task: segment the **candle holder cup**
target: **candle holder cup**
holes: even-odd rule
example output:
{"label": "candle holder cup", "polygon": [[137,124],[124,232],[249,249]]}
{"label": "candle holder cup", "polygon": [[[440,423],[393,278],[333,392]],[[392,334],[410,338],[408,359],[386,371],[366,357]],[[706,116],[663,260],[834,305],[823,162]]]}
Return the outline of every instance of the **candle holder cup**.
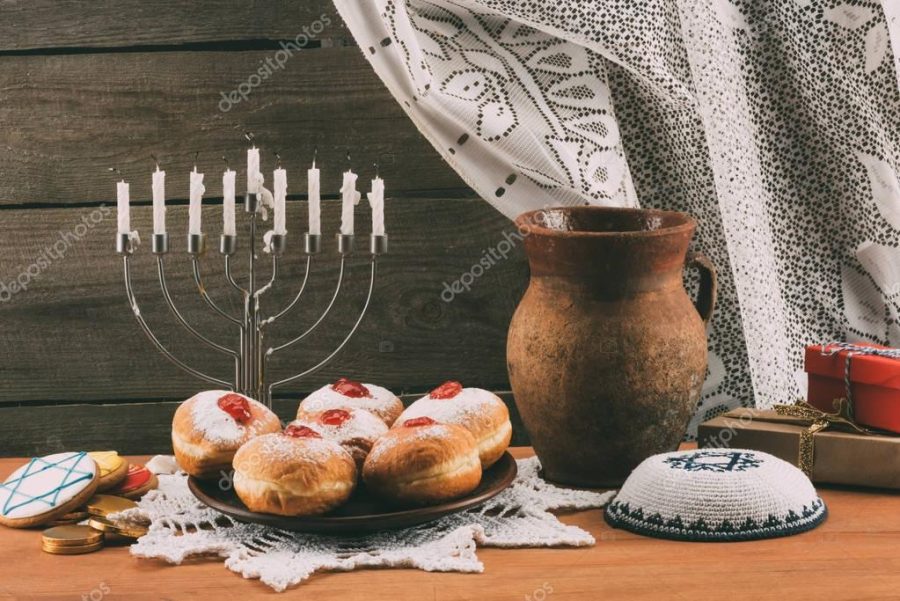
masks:
{"label": "candle holder cup", "polygon": [[189,234],[187,238],[187,252],[192,255],[203,255],[206,251],[206,235],[202,233],[198,234]]}
{"label": "candle holder cup", "polygon": [[237,250],[237,235],[222,234],[220,237],[220,253],[224,256],[229,256],[234,255]]}
{"label": "candle holder cup", "polygon": [[272,234],[269,243],[269,252],[274,256],[282,256],[286,249],[286,234]]}
{"label": "candle holder cup", "polygon": [[168,241],[168,234],[164,233],[155,233],[152,237],[152,253],[156,255],[166,254],[169,248]]}
{"label": "candle holder cup", "polygon": [[388,250],[388,238],[386,234],[379,235],[371,234],[370,237],[370,253],[373,255],[380,255],[387,254]]}
{"label": "candle holder cup", "polygon": [[304,235],[303,251],[306,259],[305,272],[297,292],[286,306],[265,316],[262,307],[263,297],[277,284],[280,261],[287,248],[285,235],[273,234],[268,241],[271,258],[271,276],[264,283],[259,281],[257,245],[259,241],[258,229],[261,206],[257,195],[248,193],[244,200],[245,211],[248,215],[247,245],[245,251],[249,272],[245,282],[239,282],[232,273],[232,261],[238,254],[237,235],[221,235],[219,249],[224,260],[225,278],[228,284],[242,296],[243,314],[235,316],[221,308],[208,294],[202,277],[201,262],[206,250],[206,234],[190,234],[187,238],[187,249],[192,264],[193,278],[203,302],[237,332],[237,346],[233,348],[215,342],[195,328],[178,309],[169,291],[165,268],[169,247],[167,234],[155,234],[152,239],[152,251],[156,256],[159,282],[165,301],[176,320],[194,337],[213,350],[230,358],[235,366],[233,376],[229,379],[212,376],[195,369],[175,355],[161,342],[143,318],[132,286],[131,263],[134,247],[131,234],[117,234],[116,250],[123,258],[126,295],[132,312],[140,327],[157,349],[171,362],[193,376],[221,388],[236,391],[260,401],[271,407],[273,390],[295,382],[319,370],[341,351],[358,329],[371,303],[376,275],[377,257],[387,252],[387,236],[370,237],[369,283],[364,303],[343,340],[326,356],[317,363],[297,374],[275,381],[269,381],[269,361],[273,356],[298,344],[318,328],[332,309],[341,292],[348,260],[354,248],[354,235],[337,234],[337,246],[340,262],[336,285],[329,302],[316,319],[302,333],[287,341],[277,345],[270,342],[273,324],[292,311],[301,302],[309,277],[313,257],[322,253],[322,236],[308,233]]}
{"label": "candle holder cup", "polygon": [[338,251],[341,255],[346,256],[353,253],[355,244],[355,236],[352,234],[340,234],[336,234],[336,239]]}
{"label": "candle holder cup", "polygon": [[322,248],[321,235],[316,234],[304,233],[304,252],[308,255],[315,255],[320,253]]}
{"label": "candle holder cup", "polygon": [[121,255],[126,256],[131,255],[134,251],[134,246],[131,233],[118,233],[116,236],[116,252]]}

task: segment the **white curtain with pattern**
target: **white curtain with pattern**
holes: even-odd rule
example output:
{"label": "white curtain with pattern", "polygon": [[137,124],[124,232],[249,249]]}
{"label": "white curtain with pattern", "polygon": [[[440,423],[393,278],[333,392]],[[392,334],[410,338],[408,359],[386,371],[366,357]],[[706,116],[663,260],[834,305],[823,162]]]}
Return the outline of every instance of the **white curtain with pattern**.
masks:
{"label": "white curtain with pattern", "polygon": [[541,206],[583,204],[654,207],[692,212],[701,224],[694,244],[718,264],[722,286],[719,307],[710,327],[710,370],[692,430],[697,422],[734,406],[784,402],[804,393],[803,345],[830,339],[900,344],[900,0],[450,0],[334,0],[367,59],[421,132],[476,192],[509,218]]}

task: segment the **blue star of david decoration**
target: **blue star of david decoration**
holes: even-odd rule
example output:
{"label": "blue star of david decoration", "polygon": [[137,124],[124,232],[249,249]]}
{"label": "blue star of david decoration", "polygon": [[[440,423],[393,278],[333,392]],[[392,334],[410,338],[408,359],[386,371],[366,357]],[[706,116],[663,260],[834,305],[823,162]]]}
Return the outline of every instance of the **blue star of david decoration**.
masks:
{"label": "blue star of david decoration", "polygon": [[752,453],[737,451],[724,451],[712,450],[710,451],[701,451],[694,453],[667,458],[665,462],[671,469],[681,469],[687,471],[730,472],[742,472],[748,469],[758,467],[762,464],[762,460]]}

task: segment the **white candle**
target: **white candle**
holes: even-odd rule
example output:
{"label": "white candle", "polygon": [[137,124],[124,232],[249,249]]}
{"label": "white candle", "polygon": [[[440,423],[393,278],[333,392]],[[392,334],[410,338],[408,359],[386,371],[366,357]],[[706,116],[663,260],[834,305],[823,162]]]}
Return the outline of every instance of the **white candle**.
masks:
{"label": "white candle", "polygon": [[236,172],[233,170],[226,170],[223,175],[223,234],[231,236],[236,235],[235,214],[235,202]]}
{"label": "white candle", "polygon": [[372,180],[371,187],[371,191],[367,195],[372,211],[372,234],[381,236],[385,234],[384,221],[384,180],[377,176]]}
{"label": "white candle", "polygon": [[123,180],[117,183],[117,212],[118,234],[131,234],[130,219],[130,201],[129,184]]}
{"label": "white candle", "polygon": [[154,230],[154,234],[166,234],[166,217],[165,194],[165,180],[166,172],[160,170],[158,165],[156,171],[152,175],[153,226]]}
{"label": "white candle", "polygon": [[320,170],[315,166],[315,162],[313,162],[312,168],[308,170],[308,205],[309,233],[312,235],[321,235],[320,178]]}
{"label": "white candle", "polygon": [[349,170],[343,174],[343,184],[341,189],[342,197],[342,220],[340,229],[340,233],[346,235],[352,235],[354,232],[354,206],[359,202],[361,195],[356,189],[357,174]]}
{"label": "white candle", "polygon": [[259,149],[254,146],[247,151],[247,191],[254,194],[258,193],[260,170],[259,172],[260,158]]}
{"label": "white candle", "polygon": [[201,234],[201,217],[202,197],[205,191],[203,183],[204,174],[196,172],[196,168],[190,174],[189,222],[189,234]]}
{"label": "white candle", "polygon": [[274,230],[275,234],[282,235],[286,234],[286,197],[287,189],[286,170],[282,168],[277,168],[273,174],[273,183],[274,189],[273,193],[274,199]]}

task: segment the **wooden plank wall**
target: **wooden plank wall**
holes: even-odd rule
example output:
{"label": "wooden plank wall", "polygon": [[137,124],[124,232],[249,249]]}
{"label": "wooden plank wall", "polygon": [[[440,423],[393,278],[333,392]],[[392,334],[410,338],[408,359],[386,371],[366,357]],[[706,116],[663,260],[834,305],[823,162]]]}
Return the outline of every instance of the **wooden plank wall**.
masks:
{"label": "wooden plank wall", "polygon": [[[414,396],[450,377],[493,390],[506,391],[505,331],[528,277],[520,247],[495,265],[450,303],[442,299],[444,285],[466,274],[513,226],[471,192],[412,125],[371,70],[328,0],[255,2],[251,0],[176,2],[33,0],[27,3],[0,0],[0,318],[3,340],[0,351],[0,456],[42,452],[64,446],[114,447],[125,453],[165,451],[173,404],[205,386],[167,363],[141,334],[125,302],[121,261],[114,253],[114,181],[107,167],[115,166],[132,182],[133,224],[146,236],[150,231],[150,154],[156,154],[166,170],[173,252],[165,260],[175,301],[199,328],[221,343],[234,343],[235,333],[200,302],[183,256],[188,172],[195,162],[208,180],[204,223],[213,243],[220,232],[223,155],[243,179],[244,131],[253,131],[264,153],[264,170],[270,170],[277,150],[290,176],[288,212],[289,250],[280,282],[265,305],[270,311],[287,304],[303,273],[299,234],[305,230],[305,171],[316,148],[326,196],[323,231],[336,231],[339,211],[336,195],[348,151],[362,181],[370,179],[375,162],[388,183],[387,221],[392,249],[380,264],[373,305],[358,334],[327,368],[281,393],[277,407],[287,418],[300,395],[342,375],[351,375]],[[173,320],[163,302],[148,245],[134,259],[134,285],[147,320],[171,349],[197,366],[228,379],[232,367],[189,337]],[[338,343],[361,304],[368,274],[366,255],[351,259],[345,295],[311,342],[274,359],[272,370],[278,378],[314,364]],[[327,251],[314,260],[306,300],[272,336],[283,341],[315,320],[331,293],[338,272],[333,240],[326,238]],[[237,300],[225,285],[220,256],[211,253],[202,263],[210,294],[229,311],[238,312]],[[362,235],[368,234],[368,212],[361,206],[357,218]],[[10,292],[13,282],[24,283],[24,290]]]}

